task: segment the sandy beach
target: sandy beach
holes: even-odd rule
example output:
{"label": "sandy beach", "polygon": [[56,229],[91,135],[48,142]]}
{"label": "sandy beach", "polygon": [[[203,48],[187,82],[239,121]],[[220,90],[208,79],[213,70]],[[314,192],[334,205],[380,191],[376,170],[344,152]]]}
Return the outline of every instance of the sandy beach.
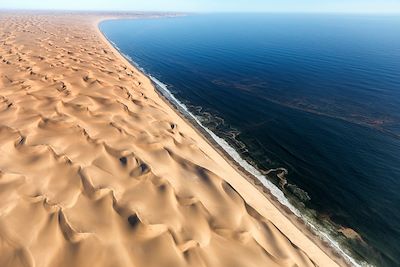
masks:
{"label": "sandy beach", "polygon": [[0,266],[143,266],[147,267],[210,266],[242,267],[277,266],[345,266],[345,262],[274,201],[262,187],[257,186],[180,115],[158,94],[150,80],[122,57],[103,36],[97,26],[101,20],[118,17],[114,15],[88,14],[2,13],[0,18],[0,199]]}

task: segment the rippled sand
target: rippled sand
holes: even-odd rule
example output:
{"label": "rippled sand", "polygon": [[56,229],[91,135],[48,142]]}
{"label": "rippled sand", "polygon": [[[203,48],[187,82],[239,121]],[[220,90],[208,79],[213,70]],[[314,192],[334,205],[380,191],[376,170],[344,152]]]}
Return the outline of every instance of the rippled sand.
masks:
{"label": "rippled sand", "polygon": [[280,266],[336,266],[340,260],[327,254],[285,216],[266,196],[238,171],[167,104],[159,97],[149,80],[126,62],[106,41],[97,29],[98,15],[2,13],[0,19],[0,266],[141,266],[148,267],[211,266],[241,267]]}

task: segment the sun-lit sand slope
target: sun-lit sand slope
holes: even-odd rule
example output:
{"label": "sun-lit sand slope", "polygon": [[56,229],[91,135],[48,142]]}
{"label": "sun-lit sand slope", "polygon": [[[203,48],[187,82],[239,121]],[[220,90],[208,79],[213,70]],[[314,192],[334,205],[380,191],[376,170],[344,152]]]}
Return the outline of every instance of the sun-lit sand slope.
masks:
{"label": "sun-lit sand slope", "polygon": [[241,267],[280,266],[336,266],[335,262],[290,222],[269,200],[238,172],[189,125],[158,96],[148,79],[122,59],[97,31],[96,23],[100,18],[93,15],[57,15],[1,14],[0,19],[0,239],[0,266],[67,266],[141,266],[148,267],[211,266]]}

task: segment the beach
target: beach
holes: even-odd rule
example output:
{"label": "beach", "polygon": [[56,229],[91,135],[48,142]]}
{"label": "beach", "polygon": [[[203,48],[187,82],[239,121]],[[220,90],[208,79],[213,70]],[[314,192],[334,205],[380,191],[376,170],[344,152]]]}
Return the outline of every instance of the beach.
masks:
{"label": "beach", "polygon": [[107,19],[152,15],[54,13],[1,13],[0,78],[0,197],[0,266],[254,266],[346,266],[346,262],[271,196],[265,188],[243,172],[172,107],[155,89],[152,82],[115,50],[98,29],[98,22]]}

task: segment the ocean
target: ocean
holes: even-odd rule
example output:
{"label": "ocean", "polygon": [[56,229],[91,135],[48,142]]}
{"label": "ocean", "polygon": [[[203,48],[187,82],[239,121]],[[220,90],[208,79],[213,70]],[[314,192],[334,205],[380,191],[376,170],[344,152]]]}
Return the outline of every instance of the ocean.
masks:
{"label": "ocean", "polygon": [[200,14],[180,17],[132,20],[112,20],[101,22],[100,28],[107,38],[133,63],[137,65],[157,83],[160,90],[189,116],[193,116],[208,131],[234,148],[240,157],[256,169],[261,179],[268,179],[291,206],[306,220],[316,227],[343,251],[358,263],[379,266],[400,266],[400,16],[391,15],[309,14]]}

